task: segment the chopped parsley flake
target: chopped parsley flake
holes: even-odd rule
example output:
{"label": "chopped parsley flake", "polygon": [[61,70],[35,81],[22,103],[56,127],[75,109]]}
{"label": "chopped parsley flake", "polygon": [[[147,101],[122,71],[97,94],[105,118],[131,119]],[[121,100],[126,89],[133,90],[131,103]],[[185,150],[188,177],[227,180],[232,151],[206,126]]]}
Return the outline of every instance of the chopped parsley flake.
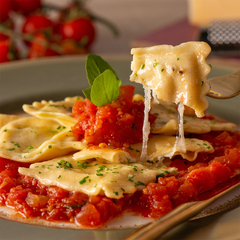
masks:
{"label": "chopped parsley flake", "polygon": [[84,184],[86,181],[87,178],[88,180],[89,176],[87,176],[85,177],[81,180],[79,182],[80,184]]}
{"label": "chopped parsley flake", "polygon": [[163,177],[166,175],[163,173],[161,173],[157,175],[156,178]]}
{"label": "chopped parsley flake", "polygon": [[136,174],[128,178],[128,182],[129,181],[133,182],[133,178],[137,175]]}
{"label": "chopped parsley flake", "polygon": [[66,161],[63,159],[61,160],[59,160],[61,161],[56,163],[58,164],[57,168],[60,167],[65,169],[69,168],[73,168],[71,163]]}
{"label": "chopped parsley flake", "polygon": [[96,173],[97,176],[102,176],[104,175],[100,173]]}
{"label": "chopped parsley flake", "polygon": [[100,165],[98,170],[96,171],[98,172],[103,171],[105,169],[105,165]]}
{"label": "chopped parsley flake", "polygon": [[14,148],[12,148],[7,150],[11,151],[14,151],[16,149]]}
{"label": "chopped parsley flake", "polygon": [[86,169],[88,166],[89,168],[88,164],[90,163],[86,162],[77,162],[77,166],[80,168]]}
{"label": "chopped parsley flake", "polygon": [[141,67],[141,69],[144,69],[145,68],[145,64],[142,64]]}
{"label": "chopped parsley flake", "polygon": [[118,192],[117,191],[113,191],[113,193],[117,196],[118,196]]}
{"label": "chopped parsley flake", "polygon": [[135,184],[135,188],[137,186],[144,185],[145,187],[145,184],[143,182],[139,181],[138,180]]}

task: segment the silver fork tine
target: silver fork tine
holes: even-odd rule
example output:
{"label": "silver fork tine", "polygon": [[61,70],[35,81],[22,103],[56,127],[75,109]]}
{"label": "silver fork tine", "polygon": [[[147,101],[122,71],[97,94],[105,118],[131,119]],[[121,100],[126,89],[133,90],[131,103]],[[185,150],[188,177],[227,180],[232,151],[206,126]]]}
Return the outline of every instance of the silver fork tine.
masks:
{"label": "silver fork tine", "polygon": [[240,95],[240,69],[238,69],[238,70],[228,75],[219,77],[212,78],[208,80],[209,84],[211,85],[211,89],[207,96],[214,98],[221,99],[225,99],[233,97],[238,95],[239,93]]}

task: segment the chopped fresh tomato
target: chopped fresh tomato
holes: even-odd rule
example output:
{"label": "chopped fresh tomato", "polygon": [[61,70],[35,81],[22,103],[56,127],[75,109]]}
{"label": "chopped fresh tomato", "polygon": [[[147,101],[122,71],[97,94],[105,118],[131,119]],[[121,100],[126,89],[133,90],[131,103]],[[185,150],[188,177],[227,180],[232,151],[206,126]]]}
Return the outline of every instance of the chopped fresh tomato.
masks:
{"label": "chopped fresh tomato", "polygon": [[[122,147],[126,145],[137,143],[142,141],[142,131],[144,115],[144,102],[140,100],[141,101],[132,101],[133,96],[134,92],[134,87],[130,85],[120,86],[120,93],[118,99],[108,104],[101,107],[96,106],[88,100],[86,98],[85,102],[81,101],[76,101],[73,107],[72,115],[78,120],[77,124],[72,129],[74,133],[78,135],[79,140],[85,139],[89,144],[93,144],[98,146],[101,143],[105,143],[111,146],[116,147]],[[149,114],[151,124],[156,119],[156,115]]]}

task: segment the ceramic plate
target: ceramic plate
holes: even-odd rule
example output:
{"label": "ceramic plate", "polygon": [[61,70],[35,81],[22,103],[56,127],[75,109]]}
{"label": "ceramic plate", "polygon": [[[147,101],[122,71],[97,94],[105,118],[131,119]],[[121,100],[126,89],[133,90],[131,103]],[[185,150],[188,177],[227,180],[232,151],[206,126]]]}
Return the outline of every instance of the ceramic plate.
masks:
{"label": "ceramic plate", "polygon": [[[88,88],[88,83],[85,72],[85,57],[65,57],[61,58],[52,58],[33,61],[24,61],[0,65],[0,113],[21,113],[21,106],[25,103],[30,104],[34,101],[47,100],[61,100],[68,96],[82,95],[82,89]],[[73,226],[69,225],[62,225],[62,229],[58,229],[54,224],[49,227],[43,227],[32,225],[15,222],[18,219],[11,219],[14,221],[9,221],[4,219],[0,219],[0,240],[12,239],[26,240],[31,239],[71,239],[85,239],[104,239],[117,240],[129,233],[135,228],[149,221],[135,216],[127,215],[123,217],[110,222],[105,230],[92,231],[86,230],[72,230]],[[208,99],[210,104],[208,112],[226,120],[236,123],[240,126],[240,114],[239,110],[240,96],[231,99],[225,100]],[[238,188],[216,202],[199,214],[195,219],[201,219],[214,214],[228,210],[239,205],[239,188]],[[129,84],[136,86],[136,92],[143,94],[142,86],[138,84],[129,83],[129,77],[131,73],[130,67],[131,57],[123,57],[103,56],[115,70],[124,85]],[[209,77],[213,77],[227,74],[234,69],[213,65],[213,69]],[[13,227],[17,231],[10,231]],[[1,207],[0,211],[5,211]],[[196,222],[199,220],[195,220],[191,222]]]}

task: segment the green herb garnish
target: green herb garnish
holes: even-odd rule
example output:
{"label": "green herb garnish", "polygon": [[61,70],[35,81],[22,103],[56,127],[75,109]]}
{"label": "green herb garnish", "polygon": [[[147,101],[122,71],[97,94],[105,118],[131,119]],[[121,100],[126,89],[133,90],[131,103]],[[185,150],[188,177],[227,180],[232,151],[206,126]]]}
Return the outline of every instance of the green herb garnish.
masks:
{"label": "green herb garnish", "polygon": [[89,168],[88,164],[90,163],[86,162],[77,162],[77,166],[80,168],[86,169],[88,166]]}
{"label": "green herb garnish", "polygon": [[121,85],[121,81],[117,76],[115,72],[110,65],[99,56],[93,54],[89,54],[87,57],[86,64],[86,70],[87,76],[90,86],[90,88],[84,89],[83,92],[86,98],[92,102],[95,105],[99,107],[104,105],[110,103],[118,98],[119,94],[119,88]]}
{"label": "green herb garnish", "polygon": [[145,187],[145,184],[143,182],[139,181],[138,180],[135,184],[135,188],[137,186],[144,185]]}
{"label": "green herb garnish", "polygon": [[69,168],[73,168],[72,164],[70,162],[66,161],[64,159],[60,160],[58,163],[57,161],[58,166],[56,167],[60,167],[65,169]]}
{"label": "green herb garnish", "polygon": [[82,180],[79,181],[80,184],[84,184],[85,183],[87,178],[89,178],[89,176],[84,177]]}
{"label": "green herb garnish", "polygon": [[113,193],[117,196],[118,196],[118,192],[117,191],[113,191]]}

